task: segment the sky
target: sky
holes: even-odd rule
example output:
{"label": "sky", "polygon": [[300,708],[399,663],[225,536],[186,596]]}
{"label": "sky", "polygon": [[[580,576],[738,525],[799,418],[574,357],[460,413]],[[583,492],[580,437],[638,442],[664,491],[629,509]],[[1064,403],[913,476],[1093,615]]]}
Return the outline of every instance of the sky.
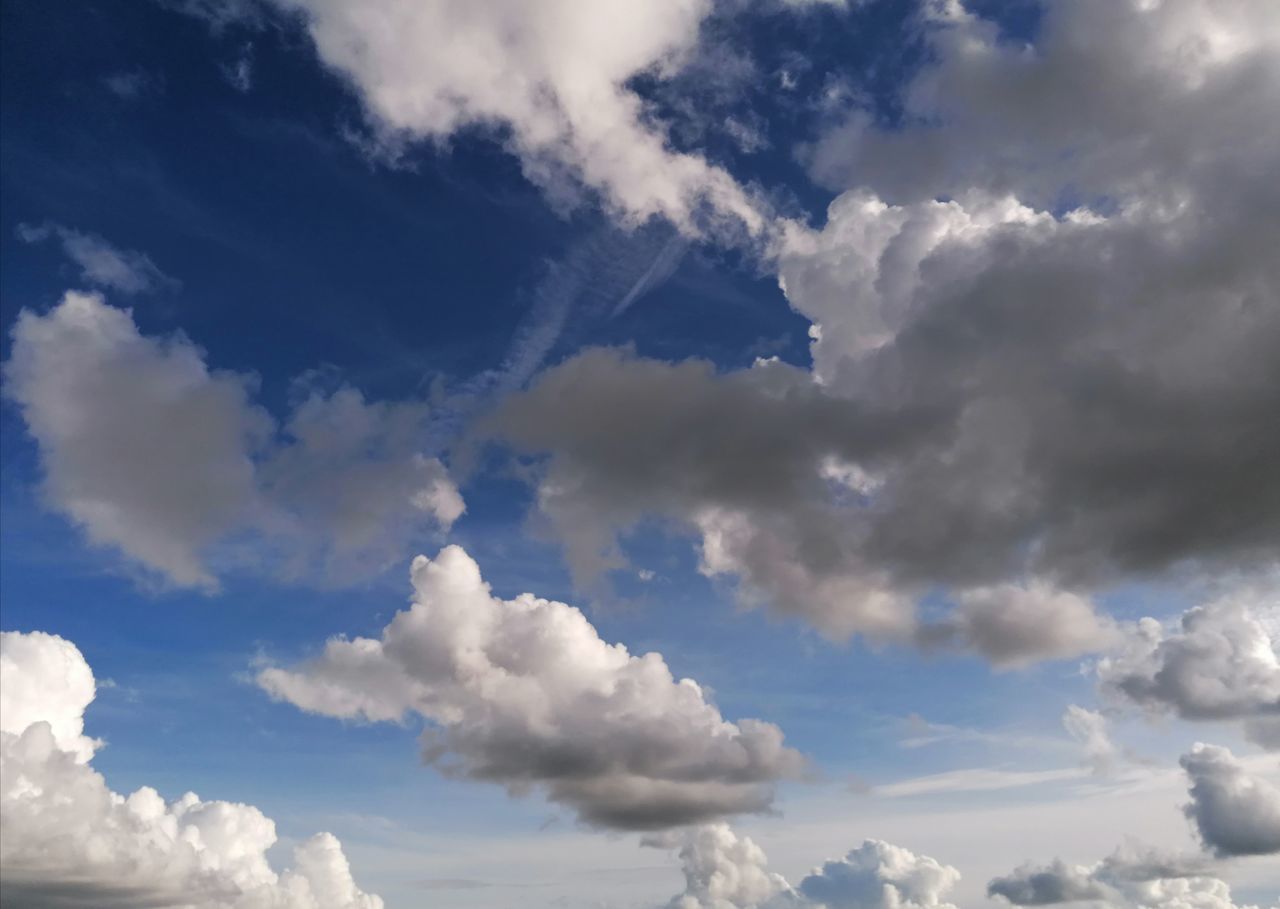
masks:
{"label": "sky", "polygon": [[1280,903],[1280,123],[1280,12],[1274,0],[663,0],[648,2],[397,0],[5,0],[0,21],[0,879],[5,907],[242,909],[974,909],[1275,909]]}

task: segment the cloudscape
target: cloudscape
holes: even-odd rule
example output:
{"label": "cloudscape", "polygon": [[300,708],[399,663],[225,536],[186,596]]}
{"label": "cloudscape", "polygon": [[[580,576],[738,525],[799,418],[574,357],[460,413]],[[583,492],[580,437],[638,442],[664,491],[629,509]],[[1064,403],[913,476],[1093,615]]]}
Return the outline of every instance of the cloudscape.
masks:
{"label": "cloudscape", "polygon": [[1280,909],[1280,4],[1273,0],[268,0],[5,0],[0,35],[0,901],[14,909]]}

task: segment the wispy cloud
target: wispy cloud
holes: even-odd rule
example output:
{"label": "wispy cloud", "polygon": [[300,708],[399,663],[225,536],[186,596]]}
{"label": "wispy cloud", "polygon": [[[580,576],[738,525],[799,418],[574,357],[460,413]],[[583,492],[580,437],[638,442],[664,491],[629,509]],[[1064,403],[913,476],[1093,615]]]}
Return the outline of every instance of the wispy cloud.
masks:
{"label": "wispy cloud", "polygon": [[180,287],[180,282],[165,273],[145,254],[137,251],[120,249],[98,235],[84,232],[53,222],[46,222],[41,225],[18,224],[16,231],[17,237],[29,245],[56,239],[67,257],[80,268],[81,279],[91,285],[112,289],[130,295]]}

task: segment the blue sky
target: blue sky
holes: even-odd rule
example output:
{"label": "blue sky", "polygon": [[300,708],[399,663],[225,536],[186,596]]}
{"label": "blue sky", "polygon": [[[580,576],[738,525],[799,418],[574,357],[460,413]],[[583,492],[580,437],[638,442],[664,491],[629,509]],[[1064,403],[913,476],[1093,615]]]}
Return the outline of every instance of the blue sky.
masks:
{"label": "blue sky", "polygon": [[[358,887],[391,907],[648,906],[715,907],[1007,906],[1018,893],[987,882],[1061,858],[1092,883],[1072,906],[1128,906],[1270,906],[1280,884],[1275,712],[1280,706],[1279,492],[1264,466],[1278,452],[1266,339],[1280,337],[1269,173],[1275,128],[1257,125],[1280,67],[1280,23],[1268,3],[896,3],[673,3],[590,22],[584,8],[346,9],[326,3],[6,2],[0,32],[0,358],[7,364],[0,418],[0,597],[5,632],[48,632],[74,644],[97,680],[96,698],[69,709],[102,744],[91,760],[109,788],[252,804],[276,822],[273,868],[319,829],[338,837]],[[483,780],[475,718],[507,706],[467,689],[459,718],[427,697],[387,723],[336,698],[393,699],[377,682],[336,676],[325,641],[378,637],[410,599],[410,558],[459,545],[503,602],[526,592],[581,608],[600,640],[661,657],[723,720],[774,723],[805,768],[760,770],[765,803],[699,811],[698,818],[638,826],[593,820],[593,796],[556,796],[561,777],[523,769]],[[1207,762],[1275,813],[1257,822],[1187,801],[1199,740],[1231,749]],[[1114,877],[1098,862],[1126,842],[1173,856],[1185,871]],[[45,881],[18,851],[6,859],[16,901],[55,906]],[[717,893],[696,862],[703,849],[759,883]],[[59,872],[91,888],[127,878],[76,853]],[[201,364],[191,399],[152,418],[186,359]],[[456,774],[423,764],[419,734],[444,728]],[[905,883],[863,840],[896,843],[922,876]],[[253,472],[242,512],[215,490],[238,469]],[[356,388],[366,440],[331,405]],[[464,66],[493,40],[503,51],[494,76]],[[847,854],[841,897],[814,867]],[[466,503],[420,505],[406,478]],[[137,888],[184,887],[173,862]],[[1184,672],[1221,692],[1213,698],[1164,681]],[[1260,831],[1257,848],[1236,846],[1221,825]],[[1073,704],[1090,718],[1093,738],[1066,719]],[[333,432],[308,443],[308,412]],[[99,425],[140,426],[151,445]],[[54,670],[13,657],[14,675]],[[550,667],[529,684],[560,690]],[[452,632],[426,624],[421,647]],[[596,659],[565,650],[553,666]],[[105,279],[85,257],[122,269]]]}

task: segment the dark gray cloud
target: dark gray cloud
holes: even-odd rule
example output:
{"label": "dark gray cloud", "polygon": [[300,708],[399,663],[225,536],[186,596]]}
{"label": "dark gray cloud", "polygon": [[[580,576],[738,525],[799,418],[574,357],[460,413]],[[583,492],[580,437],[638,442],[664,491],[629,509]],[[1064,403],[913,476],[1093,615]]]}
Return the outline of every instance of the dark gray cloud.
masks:
{"label": "dark gray cloud", "polygon": [[1181,758],[1181,764],[1190,781],[1191,802],[1184,809],[1207,848],[1219,856],[1262,855],[1280,853],[1280,790],[1263,779],[1251,775],[1228,749],[1198,743],[1193,750]]}

